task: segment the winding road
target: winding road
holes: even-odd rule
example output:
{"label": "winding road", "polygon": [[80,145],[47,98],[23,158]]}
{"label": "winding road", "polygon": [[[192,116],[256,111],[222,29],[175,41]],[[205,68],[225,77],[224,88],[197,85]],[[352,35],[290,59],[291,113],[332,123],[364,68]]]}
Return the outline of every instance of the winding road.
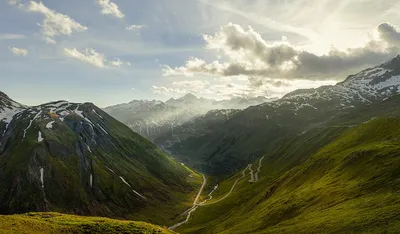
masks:
{"label": "winding road", "polygon": [[199,207],[202,206],[208,206],[222,201],[228,197],[232,193],[238,182],[246,176],[246,171],[249,170],[250,172],[251,179],[248,181],[251,183],[257,182],[259,181],[259,177],[258,175],[261,169],[262,165],[262,161],[264,158],[263,156],[259,161],[259,165],[256,172],[254,173],[252,169],[252,164],[249,164],[242,172],[242,176],[235,181],[230,190],[225,196],[215,201],[211,202],[209,202],[212,198],[211,194],[218,188],[217,184],[208,196],[210,197],[199,204],[198,201],[204,188],[206,184],[206,178],[202,173],[203,179],[203,183],[193,203],[193,206],[189,209],[182,213],[181,215],[183,215],[187,214],[187,216],[185,220],[172,226],[167,229],[172,230],[173,230],[182,225],[188,222],[192,213]]}
{"label": "winding road", "polygon": [[248,181],[251,183],[255,182],[254,171],[252,169],[252,164],[249,165],[250,175],[251,179]]}
{"label": "winding road", "polygon": [[173,230],[178,227],[188,222],[190,218],[192,212],[196,210],[198,206],[198,204],[197,203],[205,186],[207,181],[207,180],[203,173],[202,175],[203,179],[203,182],[197,195],[193,203],[193,206],[182,214],[188,213],[187,214],[187,216],[185,220],[172,226],[167,229],[172,230]]}
{"label": "winding road", "polygon": [[259,161],[259,165],[257,169],[257,172],[255,174],[255,178],[253,182],[258,182],[259,178],[259,176],[258,175],[261,169],[262,165],[262,160],[263,160],[265,156],[263,156]]}
{"label": "winding road", "polygon": [[223,197],[215,201],[207,203],[202,204],[198,204],[198,206],[206,206],[214,204],[220,202],[225,199],[231,194],[235,187],[238,182],[246,176],[246,172],[249,168],[250,170],[251,164],[249,164],[242,172],[242,176],[236,180],[228,193]]}

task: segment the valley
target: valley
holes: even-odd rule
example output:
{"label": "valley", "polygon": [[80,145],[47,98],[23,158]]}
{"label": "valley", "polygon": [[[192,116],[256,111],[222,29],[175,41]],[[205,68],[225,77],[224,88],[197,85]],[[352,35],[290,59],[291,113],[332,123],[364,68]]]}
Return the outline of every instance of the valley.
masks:
{"label": "valley", "polygon": [[[400,129],[400,91],[400,56],[391,61],[348,77],[344,82],[315,89],[294,91],[281,99],[240,110],[213,110],[185,120],[170,129],[153,136],[151,142],[91,103],[74,103],[58,101],[32,107],[17,103],[1,92],[0,157],[1,182],[0,205],[3,214],[22,214],[2,217],[7,222],[28,222],[34,225],[46,216],[45,226],[35,228],[46,233],[50,229],[84,232],[84,228],[117,232],[114,220],[100,221],[111,224],[97,226],[98,218],[84,218],[67,216],[51,212],[89,216],[98,216],[148,222],[170,228],[161,228],[159,232],[200,233],[360,233],[394,233],[400,228],[399,215],[399,162],[398,158]],[[142,229],[158,227],[142,223],[126,223],[131,231],[133,224]],[[73,220],[66,226],[59,219]],[[12,230],[10,226],[3,226],[4,230]]]}
{"label": "valley", "polygon": [[400,234],[400,24],[400,0],[348,0],[197,0],[141,1],[107,0],[7,0],[0,3],[0,234],[227,234]]}

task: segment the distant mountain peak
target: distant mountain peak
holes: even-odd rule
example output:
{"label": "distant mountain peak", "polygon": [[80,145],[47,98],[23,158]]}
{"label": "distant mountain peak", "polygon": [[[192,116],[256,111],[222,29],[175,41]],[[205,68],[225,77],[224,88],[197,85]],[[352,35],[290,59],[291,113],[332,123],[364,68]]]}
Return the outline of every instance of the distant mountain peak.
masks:
{"label": "distant mountain peak", "polygon": [[187,93],[186,95],[181,98],[185,99],[198,99],[196,96],[191,93]]}
{"label": "distant mountain peak", "polygon": [[0,98],[5,98],[9,99],[9,98],[4,92],[0,91]]}

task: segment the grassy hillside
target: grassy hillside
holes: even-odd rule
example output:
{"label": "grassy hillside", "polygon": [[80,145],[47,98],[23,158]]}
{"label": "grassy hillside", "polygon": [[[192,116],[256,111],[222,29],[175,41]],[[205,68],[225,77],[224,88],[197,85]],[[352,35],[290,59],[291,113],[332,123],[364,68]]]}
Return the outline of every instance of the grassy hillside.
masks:
{"label": "grassy hillside", "polygon": [[[400,229],[400,122],[400,118],[378,118],[353,128],[332,126],[324,129],[315,129],[303,135],[287,139],[266,156],[260,175],[260,181],[253,184],[248,182],[249,176],[239,182],[233,193],[226,199],[218,203],[198,208],[193,214],[188,223],[177,230],[186,233],[398,233]],[[233,179],[223,182],[214,194],[215,200],[223,196],[231,187]]]}
{"label": "grassy hillside", "polygon": [[70,215],[64,215],[57,213],[27,213],[29,214],[2,216],[0,216],[0,233],[31,234],[66,233],[84,233],[88,234],[91,233],[95,234],[100,233],[130,233],[134,234],[173,233],[165,228],[143,222],[125,221],[105,218],[76,216]]}

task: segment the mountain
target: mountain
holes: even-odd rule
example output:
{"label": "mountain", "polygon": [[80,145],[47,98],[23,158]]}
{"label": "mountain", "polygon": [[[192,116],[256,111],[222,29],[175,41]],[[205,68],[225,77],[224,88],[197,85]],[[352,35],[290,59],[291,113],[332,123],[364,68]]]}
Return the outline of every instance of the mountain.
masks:
{"label": "mountain", "polygon": [[366,106],[383,101],[398,94],[400,83],[400,55],[392,60],[376,67],[364,70],[357,74],[349,76],[345,81],[333,86],[324,86],[316,89],[298,90],[288,94],[279,100],[250,107],[238,113],[232,118],[226,121],[211,132],[197,137],[191,137],[179,142],[175,142],[168,150],[181,160],[185,161],[199,169],[213,175],[220,176],[230,175],[274,148],[281,140],[294,135],[303,133],[323,125],[332,120]]}
{"label": "mountain", "polygon": [[[177,99],[172,98],[164,102],[153,100],[154,101],[144,100],[133,100],[132,102],[104,108],[107,113],[119,120],[143,136],[152,141],[173,131],[174,128],[203,115],[207,114],[207,111],[219,109],[240,109],[247,108],[248,106],[260,104],[272,100],[263,97],[251,98],[235,98],[228,100],[217,101],[212,99],[198,98],[192,94],[189,93],[182,97]],[[168,144],[167,142],[163,142],[161,145]]]}
{"label": "mountain", "polygon": [[2,214],[19,213],[34,211],[53,211],[85,215],[93,215],[150,221],[161,224],[168,224],[174,216],[184,210],[201,181],[200,176],[182,165],[174,161],[154,145],[91,103],[72,103],[65,101],[58,101],[32,107],[24,106],[12,100],[1,92],[0,107],[0,130],[2,134],[0,140],[0,210]]}
{"label": "mountain", "polygon": [[[0,91],[0,134],[3,136],[14,116],[15,115],[25,109],[26,107],[16,102],[11,99],[4,93]],[[1,140],[0,142],[0,147],[1,145]]]}
{"label": "mountain", "polygon": [[[400,148],[399,140],[400,116],[398,105],[400,99],[398,96],[374,105],[336,121],[335,125],[326,125],[320,128],[315,128],[301,135],[292,136],[282,141],[273,149],[232,177],[219,183],[210,200],[197,207],[186,224],[176,230],[182,233],[397,233],[400,229],[400,222],[398,218],[400,214],[400,184],[399,180],[400,159],[398,155]],[[368,114],[374,115],[378,112],[378,117],[354,126],[354,119],[363,118]],[[385,106],[391,117],[383,115],[381,104]],[[257,182],[251,182],[254,175],[257,169]]]}
{"label": "mountain", "polygon": [[[166,151],[176,143],[178,143],[192,137],[196,137],[203,136],[207,134],[220,127],[222,123],[228,120],[241,111],[237,109],[224,109],[222,110],[212,110],[208,112],[204,115],[194,118],[163,133],[158,136],[153,142],[158,145]],[[189,161],[183,161],[186,163]]]}

